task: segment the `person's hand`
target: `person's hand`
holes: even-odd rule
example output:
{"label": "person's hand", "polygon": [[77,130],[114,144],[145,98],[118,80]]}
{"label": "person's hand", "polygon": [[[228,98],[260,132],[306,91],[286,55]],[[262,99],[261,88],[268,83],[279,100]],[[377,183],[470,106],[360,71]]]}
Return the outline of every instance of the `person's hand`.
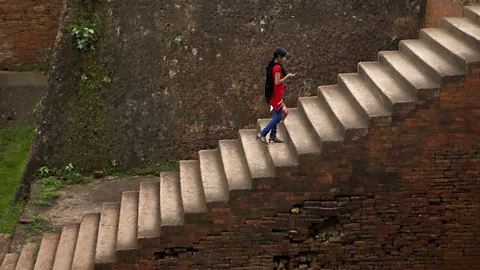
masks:
{"label": "person's hand", "polygon": [[295,77],[296,75],[296,73],[292,74],[293,73],[290,73],[285,76],[288,78]]}

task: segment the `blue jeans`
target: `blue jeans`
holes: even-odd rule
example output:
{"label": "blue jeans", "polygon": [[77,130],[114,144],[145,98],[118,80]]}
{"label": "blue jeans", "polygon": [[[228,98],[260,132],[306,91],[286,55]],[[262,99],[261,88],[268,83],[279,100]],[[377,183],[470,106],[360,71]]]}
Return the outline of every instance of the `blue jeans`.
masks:
{"label": "blue jeans", "polygon": [[267,125],[260,133],[261,136],[266,136],[270,131],[270,137],[271,139],[276,138],[277,128],[277,124],[281,122],[283,118],[283,109],[280,107],[278,112],[274,110],[273,111],[273,115],[272,119]]}

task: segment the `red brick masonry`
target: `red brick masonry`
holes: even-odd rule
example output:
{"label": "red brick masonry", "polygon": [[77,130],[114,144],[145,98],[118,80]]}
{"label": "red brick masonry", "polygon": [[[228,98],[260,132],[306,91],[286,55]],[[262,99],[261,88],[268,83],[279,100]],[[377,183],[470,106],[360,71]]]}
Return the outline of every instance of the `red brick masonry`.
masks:
{"label": "red brick masonry", "polygon": [[258,183],[256,190],[231,197],[229,206],[217,205],[210,213],[187,217],[184,227],[163,229],[161,239],[152,243],[152,248],[144,248],[135,256],[140,262],[129,266],[128,257],[124,257],[125,262],[117,265],[118,269],[271,269],[284,266],[288,269],[413,269],[477,269],[480,264],[480,163],[479,159],[480,139],[480,69],[475,69],[465,78],[457,78],[441,89],[420,91],[415,109],[397,108],[391,122],[373,122],[366,137],[350,134],[344,147],[325,149],[322,157],[310,157],[300,162],[305,165],[298,173],[283,175],[271,183]]}
{"label": "red brick masonry", "polygon": [[465,3],[479,3],[479,0],[426,0],[426,4],[425,27],[439,27],[440,19],[444,17],[457,17],[462,15],[462,8]]}
{"label": "red brick masonry", "polygon": [[62,0],[38,0],[34,1],[16,0],[0,0],[0,70],[17,65],[28,64],[36,64],[48,62],[50,60],[51,54],[58,28],[58,22],[62,4]]}

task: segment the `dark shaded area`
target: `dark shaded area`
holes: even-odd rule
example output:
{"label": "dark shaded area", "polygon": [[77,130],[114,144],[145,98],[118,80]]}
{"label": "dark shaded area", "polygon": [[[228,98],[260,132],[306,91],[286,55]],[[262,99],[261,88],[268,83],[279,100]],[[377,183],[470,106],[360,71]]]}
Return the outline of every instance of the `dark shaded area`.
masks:
{"label": "dark shaded area", "polygon": [[188,247],[176,247],[174,248],[169,248],[164,250],[166,251],[158,252],[154,252],[155,260],[165,259],[167,257],[174,257],[178,258],[180,254],[186,254],[190,253],[199,252],[199,249]]}

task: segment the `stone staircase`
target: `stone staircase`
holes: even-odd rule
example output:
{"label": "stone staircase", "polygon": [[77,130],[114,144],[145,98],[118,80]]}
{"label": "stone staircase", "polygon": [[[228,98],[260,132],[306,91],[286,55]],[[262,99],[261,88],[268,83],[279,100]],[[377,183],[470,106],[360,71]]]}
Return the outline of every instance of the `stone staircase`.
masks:
{"label": "stone staircase", "polygon": [[[161,172],[158,183],[142,183],[139,192],[123,191],[121,202],[104,204],[101,213],[86,213],[81,224],[65,224],[61,233],[45,233],[39,248],[32,244],[25,246],[20,254],[13,253],[7,254],[1,265],[0,270],[19,269],[111,269],[121,264],[136,264],[137,256],[168,245],[168,239],[178,236],[191,243],[206,231],[192,233],[196,224],[205,221],[205,217],[222,211],[243,194],[251,193],[255,190],[266,190],[293,187],[281,181],[306,171],[313,160],[324,152],[341,151],[346,141],[357,140],[368,133],[372,123],[383,123],[401,120],[399,112],[411,110],[426,100],[438,98],[441,86],[462,80],[471,69],[480,67],[480,6],[469,6],[464,8],[463,18],[443,18],[439,29],[421,29],[419,40],[407,40],[400,42],[400,51],[384,51],[379,53],[379,61],[359,63],[357,73],[340,74],[337,85],[319,87],[317,96],[300,98],[298,108],[291,108],[289,116],[279,129],[279,137],[285,139],[285,143],[266,146],[255,139],[258,129],[239,130],[239,140],[220,140],[218,149],[199,151],[199,160],[180,161],[180,172]],[[256,209],[238,209],[238,217],[247,216]],[[260,119],[257,128],[263,128],[269,119]]]}

